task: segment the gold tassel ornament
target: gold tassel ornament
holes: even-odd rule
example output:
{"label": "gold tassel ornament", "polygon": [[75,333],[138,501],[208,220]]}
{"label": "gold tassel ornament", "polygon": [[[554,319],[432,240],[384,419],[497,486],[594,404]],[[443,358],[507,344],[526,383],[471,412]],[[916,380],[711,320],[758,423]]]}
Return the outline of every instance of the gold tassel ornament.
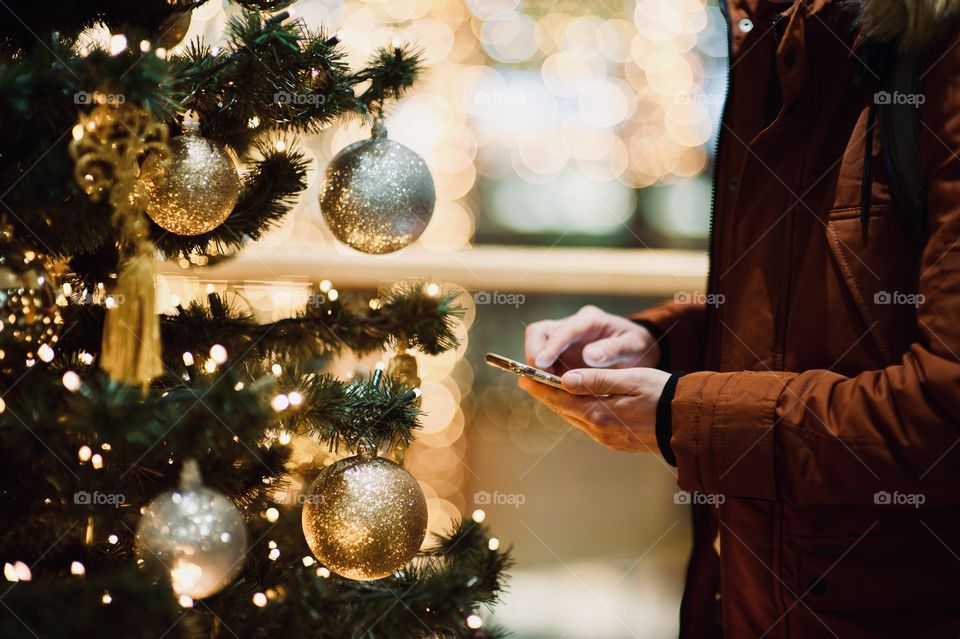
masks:
{"label": "gold tassel ornament", "polygon": [[170,156],[167,127],[155,120],[144,110],[134,106],[101,104],[87,114],[81,114],[79,123],[74,127],[70,152],[75,164],[75,180],[92,199],[98,200],[106,193],[113,211],[111,220],[118,232],[120,253],[118,284],[110,297],[99,362],[102,369],[115,381],[142,386],[145,391],[151,381],[162,373],[159,319],[155,307],[156,295],[154,277],[155,253],[144,214],[148,201],[146,193],[139,181],[140,162],[148,153],[166,161]]}

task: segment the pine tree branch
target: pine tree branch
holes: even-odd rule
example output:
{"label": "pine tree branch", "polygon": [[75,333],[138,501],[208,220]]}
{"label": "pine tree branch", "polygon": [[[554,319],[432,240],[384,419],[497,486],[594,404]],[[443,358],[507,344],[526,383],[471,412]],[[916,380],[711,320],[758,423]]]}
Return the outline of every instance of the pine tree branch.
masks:
{"label": "pine tree branch", "polygon": [[[86,399],[69,398],[69,418],[83,433],[95,426],[99,437],[124,437],[132,444],[155,441],[163,435],[173,450],[190,450],[199,445],[229,455],[233,450],[233,441],[216,439],[220,424],[249,423],[254,434],[259,423],[272,416],[268,404],[274,393],[300,393],[300,403],[277,417],[291,432],[311,434],[335,449],[355,450],[362,445],[370,448],[410,444],[419,414],[419,405],[410,388],[389,376],[377,385],[362,376],[346,383],[320,371],[311,359],[348,349],[360,353],[383,349],[400,341],[434,355],[456,347],[455,323],[463,312],[455,300],[457,291],[438,297],[427,294],[423,285],[410,283],[383,294],[380,308],[350,303],[346,296],[309,305],[295,317],[261,324],[217,294],[210,294],[206,305],[194,303],[174,314],[161,316],[166,374],[156,382],[154,391],[144,399],[137,390],[96,377],[94,367],[81,363],[81,355],[97,356],[106,310],[93,304],[71,304],[62,309],[66,327],[57,346],[57,368],[80,370],[90,380],[79,394]],[[31,372],[38,395],[27,395],[20,406],[16,388],[7,400],[13,414],[43,415],[50,396],[64,391],[57,378],[45,378]],[[210,374],[202,368],[214,344],[224,346],[231,360]],[[279,379],[268,367],[277,358],[303,362],[286,364]],[[267,400],[234,389],[235,381],[252,384]],[[60,421],[55,403],[46,419],[52,423]],[[181,433],[205,439],[173,439]],[[184,361],[183,353],[191,353],[192,362]],[[42,418],[33,430],[45,428]],[[139,424],[131,432],[129,423]]]}
{"label": "pine tree branch", "polygon": [[[208,295],[208,304],[193,303],[176,314],[160,316],[165,363],[168,369],[180,375],[185,372],[181,356],[185,351],[201,356],[215,344],[221,344],[231,353],[252,359],[256,357],[309,358],[339,353],[345,350],[365,354],[401,343],[410,348],[418,348],[426,354],[434,355],[456,348],[459,343],[455,333],[456,324],[463,315],[463,309],[457,301],[460,291],[456,290],[438,297],[428,294],[423,283],[406,283],[380,293],[381,304],[376,310],[346,294],[333,300],[320,293],[312,296],[304,308],[292,317],[260,325],[247,313],[217,294]],[[102,306],[87,303],[82,291],[79,297],[61,310],[65,324],[71,330],[65,330],[56,350],[67,359],[85,351],[95,356],[100,350],[99,342],[106,311]]]}

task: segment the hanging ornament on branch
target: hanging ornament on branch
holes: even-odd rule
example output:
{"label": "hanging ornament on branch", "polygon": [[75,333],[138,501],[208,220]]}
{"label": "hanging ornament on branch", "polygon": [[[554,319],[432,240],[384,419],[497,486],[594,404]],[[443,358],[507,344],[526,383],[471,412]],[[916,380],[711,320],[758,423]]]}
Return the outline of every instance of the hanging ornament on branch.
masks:
{"label": "hanging ornament on branch", "polygon": [[155,47],[170,49],[177,45],[183,40],[190,28],[192,11],[175,12],[161,22],[158,28],[158,34],[154,43]]}
{"label": "hanging ornament on branch", "polygon": [[168,573],[174,593],[197,599],[208,597],[222,590],[240,571],[247,548],[247,534],[243,519],[234,504],[220,492],[204,486],[195,459],[184,462],[179,489],[159,495],[145,509],[137,529],[135,541],[137,556],[148,567],[159,567]]}
{"label": "hanging ornament on branch", "polygon": [[358,455],[343,459],[324,469],[310,486],[302,513],[302,522],[305,538],[312,552],[321,563],[341,576],[357,580],[375,580],[391,575],[407,564],[419,549],[426,535],[427,509],[425,497],[416,479],[396,463],[369,452],[362,452]]}
{"label": "hanging ornament on branch", "polygon": [[[399,380],[407,386],[418,389],[421,385],[421,379],[419,375],[418,363],[414,355],[408,352],[409,344],[406,340],[400,340],[396,346],[396,353],[390,360],[386,372],[392,377]],[[404,466],[407,450],[407,446],[399,442],[393,449],[395,457],[400,464]]]}
{"label": "hanging ornament on branch", "polygon": [[171,159],[166,163],[162,157],[148,156],[143,163],[141,181],[149,199],[146,210],[151,219],[162,228],[175,234],[189,236],[202,234],[217,228],[229,217],[239,198],[241,183],[236,165],[225,148],[201,136],[198,117],[191,112],[184,117],[185,134],[170,140]]}
{"label": "hanging ornament on branch", "polygon": [[325,183],[320,202],[322,214],[334,235],[345,244],[362,252],[380,254],[396,251],[412,243],[423,233],[431,218],[436,200],[434,183],[425,161],[408,147],[388,139],[382,117],[378,117],[374,124],[371,138],[348,145],[332,159],[326,171]]}
{"label": "hanging ornament on branch", "polygon": [[57,294],[55,281],[51,273],[49,260],[14,240],[11,229],[0,223],[0,369],[21,367],[28,361],[38,358],[49,361],[53,356],[51,345],[57,341],[57,333],[62,321],[56,301]]}
{"label": "hanging ornament on branch", "polygon": [[402,340],[397,343],[395,355],[391,359],[387,371],[390,376],[397,378],[406,385],[412,388],[419,388],[421,385],[421,380],[419,376],[418,365],[417,361],[414,355],[408,352],[409,344],[406,340]]}
{"label": "hanging ornament on branch", "polygon": [[120,247],[119,279],[112,295],[116,303],[107,313],[99,364],[113,380],[146,387],[152,379],[162,373],[159,319],[155,311],[154,248],[143,213],[147,204],[146,196],[138,185],[141,159],[148,154],[161,161],[169,157],[166,126],[156,121],[143,109],[127,104],[116,106],[107,104],[96,107],[90,114],[81,113],[79,123],[75,125],[69,150],[74,163],[75,180],[94,201],[107,194],[112,210],[111,221],[117,230]]}

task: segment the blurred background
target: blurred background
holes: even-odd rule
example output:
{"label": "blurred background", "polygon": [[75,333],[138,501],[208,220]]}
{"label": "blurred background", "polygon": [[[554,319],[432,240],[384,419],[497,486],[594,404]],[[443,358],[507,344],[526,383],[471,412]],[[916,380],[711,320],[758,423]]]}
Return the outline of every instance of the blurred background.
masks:
{"label": "blurred background", "polygon": [[[667,0],[544,2],[537,0],[301,0],[292,7],[293,16],[338,37],[354,66],[384,44],[411,42],[422,48],[428,68],[417,88],[388,114],[389,135],[424,156],[437,183],[438,203],[431,223],[416,245],[387,256],[363,255],[336,243],[322,221],[317,197],[326,163],[339,149],[370,134],[358,121],[298,141],[311,159],[311,185],[284,226],[237,257],[194,255],[166,268],[159,287],[171,306],[211,289],[231,292],[263,319],[279,318],[302,306],[311,293],[359,292],[376,305],[376,288],[410,276],[464,289],[467,314],[461,349],[437,358],[420,357],[426,430],[408,454],[407,465],[428,493],[432,530],[444,530],[452,518],[482,510],[502,544],[513,544],[516,559],[508,594],[493,618],[521,639],[674,637],[689,539],[688,512],[674,503],[675,473],[657,455],[611,453],[520,393],[515,378],[484,366],[487,350],[522,359],[523,328],[535,320],[565,316],[588,302],[618,313],[631,313],[680,291],[703,291],[715,137],[726,84],[726,34],[718,6],[704,0]],[[194,11],[188,39],[219,40],[235,6],[212,1]],[[371,368],[378,357],[337,363],[344,376]],[[301,462],[324,455],[308,442],[297,442]]]}

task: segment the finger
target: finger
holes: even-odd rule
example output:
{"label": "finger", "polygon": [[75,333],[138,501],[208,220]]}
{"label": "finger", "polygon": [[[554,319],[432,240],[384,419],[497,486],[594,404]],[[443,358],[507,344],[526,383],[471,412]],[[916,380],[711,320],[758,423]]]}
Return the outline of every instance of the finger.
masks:
{"label": "finger", "polygon": [[583,339],[592,328],[592,323],[589,319],[578,314],[561,321],[555,322],[547,333],[545,342],[534,358],[534,365],[540,368],[547,368],[553,365],[564,351],[572,344]]}
{"label": "finger", "polygon": [[527,326],[525,332],[525,341],[524,346],[525,354],[525,358],[528,364],[532,365],[536,365],[535,360],[536,356],[540,353],[547,342],[548,338],[548,332],[552,321],[539,321]]}
{"label": "finger", "polygon": [[[600,399],[593,397],[578,397],[522,377],[520,385],[529,393],[573,426],[584,432],[595,441],[605,446],[611,447],[610,439],[611,427],[615,431],[630,430],[618,415],[617,402],[623,399]],[[636,435],[631,432],[625,435],[620,432],[620,438],[637,439]]]}
{"label": "finger", "polygon": [[623,334],[601,339],[586,345],[582,352],[584,363],[593,367],[607,367],[616,364],[628,363],[636,366],[640,364],[648,345],[643,342],[636,334]]}
{"label": "finger", "polygon": [[582,416],[596,403],[596,399],[572,395],[566,391],[554,388],[522,376],[519,382],[520,387],[534,398],[548,406],[552,410],[565,415]]}
{"label": "finger", "polygon": [[632,368],[630,369],[575,369],[564,374],[562,380],[564,388],[568,393],[576,395],[603,396],[608,395],[635,395],[644,386],[644,368]]}
{"label": "finger", "polygon": [[519,377],[518,385],[525,391],[535,399],[551,406],[555,393],[560,393],[565,392],[533,380],[527,377]]}

